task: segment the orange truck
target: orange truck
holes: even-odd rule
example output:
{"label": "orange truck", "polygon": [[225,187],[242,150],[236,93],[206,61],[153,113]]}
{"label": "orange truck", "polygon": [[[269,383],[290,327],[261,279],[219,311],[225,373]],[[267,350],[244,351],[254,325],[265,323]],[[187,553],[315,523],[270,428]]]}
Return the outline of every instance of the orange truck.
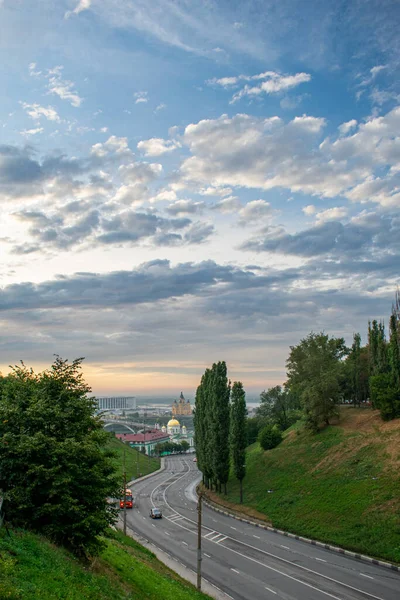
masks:
{"label": "orange truck", "polygon": [[131,509],[133,508],[133,497],[132,492],[129,488],[125,490],[125,494],[120,500],[120,509],[122,509],[125,507]]}

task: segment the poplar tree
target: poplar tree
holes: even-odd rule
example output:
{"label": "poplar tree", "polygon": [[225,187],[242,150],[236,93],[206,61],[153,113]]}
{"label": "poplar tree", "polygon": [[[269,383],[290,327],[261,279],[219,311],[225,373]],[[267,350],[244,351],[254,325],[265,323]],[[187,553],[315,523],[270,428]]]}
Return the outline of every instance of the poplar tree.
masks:
{"label": "poplar tree", "polygon": [[212,437],[213,469],[213,473],[215,477],[217,487],[217,491],[221,492],[221,486],[224,485],[224,492],[226,495],[226,485],[229,478],[230,462],[229,441],[230,401],[230,384],[227,377],[227,369],[225,361],[221,361],[212,365],[211,399],[212,421],[211,427]]}
{"label": "poplar tree", "polygon": [[243,503],[243,482],[246,472],[246,466],[245,462],[246,458],[245,450],[247,443],[246,420],[247,411],[246,406],[245,393],[242,382],[234,382],[232,387],[231,400],[230,440],[231,453],[234,472],[236,477],[239,481],[240,485],[240,503]]}

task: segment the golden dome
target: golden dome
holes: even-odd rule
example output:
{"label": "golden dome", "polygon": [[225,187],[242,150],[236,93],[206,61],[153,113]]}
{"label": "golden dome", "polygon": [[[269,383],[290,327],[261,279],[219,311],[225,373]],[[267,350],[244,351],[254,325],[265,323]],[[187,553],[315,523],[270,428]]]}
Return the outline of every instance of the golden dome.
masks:
{"label": "golden dome", "polygon": [[180,423],[176,419],[172,419],[168,422],[167,427],[180,427]]}

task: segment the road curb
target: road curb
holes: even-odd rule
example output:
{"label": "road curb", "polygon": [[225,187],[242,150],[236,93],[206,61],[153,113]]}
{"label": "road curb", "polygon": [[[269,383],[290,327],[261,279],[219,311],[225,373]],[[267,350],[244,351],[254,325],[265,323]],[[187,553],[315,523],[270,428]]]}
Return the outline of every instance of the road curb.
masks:
{"label": "road curb", "polygon": [[244,517],[239,516],[232,512],[217,507],[203,496],[203,503],[212,510],[219,513],[233,518],[236,520],[250,524],[256,527],[307,543],[319,547],[372,564],[387,568],[400,573],[400,566],[387,562],[376,559],[371,557],[322,542],[314,540],[260,523]]}
{"label": "road curb", "polygon": [[161,465],[159,469],[153,472],[139,478],[137,478],[129,482],[127,482],[127,486],[132,487],[137,483],[141,482],[155,475],[160,473],[165,470],[165,460],[162,456],[161,461]]}

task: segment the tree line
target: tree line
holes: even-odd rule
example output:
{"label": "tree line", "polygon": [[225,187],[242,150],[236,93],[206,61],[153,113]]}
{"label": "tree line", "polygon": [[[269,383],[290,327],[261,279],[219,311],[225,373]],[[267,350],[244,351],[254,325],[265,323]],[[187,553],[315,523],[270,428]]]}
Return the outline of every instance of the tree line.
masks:
{"label": "tree line", "polygon": [[203,475],[203,482],[206,487],[219,492],[223,489],[225,494],[231,466],[240,484],[240,502],[243,498],[242,483],[246,473],[245,456],[245,449],[247,444],[246,431],[246,417],[247,413],[245,396],[245,392],[240,381],[232,383],[228,380],[226,363],[222,361],[214,364],[204,372],[196,392],[194,418],[195,443],[198,466]]}
{"label": "tree line", "polygon": [[260,394],[260,404],[255,418],[248,420],[248,443],[253,443],[262,428],[269,424],[283,431],[300,418],[304,419],[306,427],[315,432],[322,426],[328,425],[332,417],[338,416],[338,405],[342,402],[351,403],[356,406],[368,404],[379,410],[384,421],[400,417],[400,295],[397,291],[389,320],[389,335],[387,339],[384,321],[374,320],[368,323],[368,333],[367,342],[363,347],[360,333],[354,333],[352,346],[348,348],[343,337],[332,337],[324,333],[310,333],[295,346],[291,346],[287,363],[287,380],[283,386],[276,386]]}
{"label": "tree line", "polygon": [[180,442],[176,442],[168,441],[161,443],[156,444],[154,449],[156,456],[161,456],[164,454],[181,453],[185,453],[190,449],[190,445],[185,439]]}

